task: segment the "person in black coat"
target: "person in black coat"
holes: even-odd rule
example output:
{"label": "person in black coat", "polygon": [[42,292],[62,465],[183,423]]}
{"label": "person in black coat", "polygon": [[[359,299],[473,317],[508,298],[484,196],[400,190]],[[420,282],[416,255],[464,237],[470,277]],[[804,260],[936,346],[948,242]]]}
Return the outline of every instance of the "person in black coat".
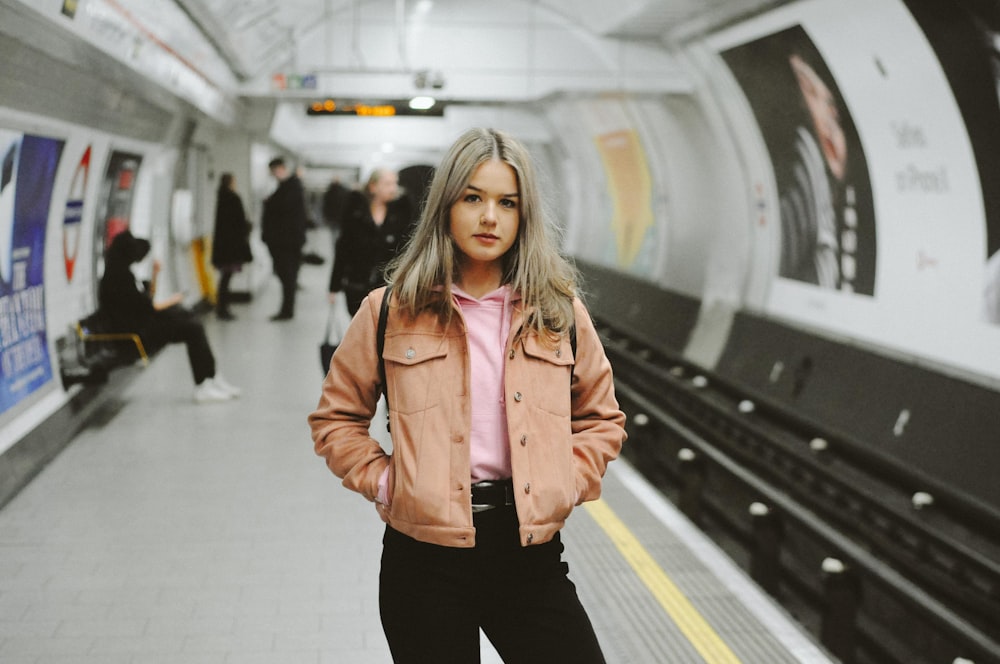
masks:
{"label": "person in black coat", "polygon": [[339,177],[331,181],[324,193],[322,201],[322,211],[324,220],[332,231],[336,234],[340,230],[343,207],[350,191],[350,189],[342,184]]}
{"label": "person in black coat", "polygon": [[346,293],[348,312],[355,314],[365,296],[373,289],[384,285],[384,269],[406,243],[411,232],[413,220],[413,208],[408,197],[400,195],[397,172],[386,169],[377,169],[369,178],[363,192],[351,192],[343,209],[341,229],[336,242],[334,260],[329,284],[330,302],[334,303],[339,292]]}
{"label": "person in black coat", "polygon": [[141,290],[130,266],[142,260],[150,251],[150,243],[125,230],[115,236],[105,255],[105,268],[99,284],[99,313],[112,330],[139,334],[144,346],[152,350],[158,349],[169,343],[185,343],[196,389],[194,397],[197,402],[223,401],[239,396],[240,390],[232,386],[216,372],[216,362],[203,326],[190,311],[181,305],[183,295],[179,292],[159,302],[154,302],[156,280],[160,267],[158,262],[154,260],[152,280]]}
{"label": "person in black coat", "polygon": [[306,241],[306,231],[309,225],[302,182],[286,165],[283,159],[279,157],[269,162],[269,169],[278,182],[278,188],[264,201],[262,223],[262,240],[268,248],[272,258],[273,270],[282,284],[282,301],[280,310],[270,320],[288,320],[293,319],[298,275],[302,260],[303,248]]}
{"label": "person in black coat", "polygon": [[253,258],[249,242],[251,225],[247,217],[240,197],[237,193],[235,179],[232,173],[223,173],[220,178],[215,215],[215,220],[211,262],[221,272],[216,301],[216,312],[219,319],[230,320],[234,318],[229,306],[231,302],[230,283],[233,274],[241,270],[243,264],[251,262]]}

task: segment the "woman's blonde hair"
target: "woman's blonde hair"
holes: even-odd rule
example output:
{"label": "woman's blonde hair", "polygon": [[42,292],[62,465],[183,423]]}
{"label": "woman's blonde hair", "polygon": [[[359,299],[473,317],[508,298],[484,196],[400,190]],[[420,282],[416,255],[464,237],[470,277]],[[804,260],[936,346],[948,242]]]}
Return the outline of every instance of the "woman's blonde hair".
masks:
{"label": "woman's blonde hair", "polygon": [[380,167],[372,170],[364,185],[361,189],[361,192],[369,203],[373,200],[372,187],[376,184],[383,175],[390,172],[390,169]]}
{"label": "woman's blonde hair", "polygon": [[511,166],[517,177],[520,211],[517,239],[503,258],[503,282],[520,294],[527,315],[521,335],[534,331],[547,340],[566,332],[573,323],[573,297],[576,293],[577,275],[575,268],[559,253],[558,230],[544,208],[530,155],[522,144],[504,132],[484,127],[467,131],[452,145],[435,172],[420,219],[405,251],[388,267],[387,282],[392,284],[401,312],[411,318],[427,310],[434,311],[445,324],[452,315],[451,289],[458,276],[460,255],[450,234],[450,212],[453,205],[462,196],[476,169],[485,162],[498,160]]}

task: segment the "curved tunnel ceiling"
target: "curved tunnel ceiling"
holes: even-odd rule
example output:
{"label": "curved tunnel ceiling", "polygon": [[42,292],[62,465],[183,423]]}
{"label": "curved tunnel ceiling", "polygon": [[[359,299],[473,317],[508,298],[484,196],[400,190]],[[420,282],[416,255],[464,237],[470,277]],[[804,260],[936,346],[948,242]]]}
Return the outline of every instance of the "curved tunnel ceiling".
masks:
{"label": "curved tunnel ceiling", "polygon": [[[356,96],[381,94],[381,88],[399,90],[422,73],[428,85],[439,84],[440,95],[462,100],[470,96],[469,88],[458,84],[464,78],[488,76],[487,86],[495,86],[498,99],[523,100],[548,94],[558,77],[571,89],[587,78],[591,87],[644,89],[658,79],[660,87],[678,86],[663,44],[690,26],[718,24],[733,16],[778,3],[774,0],[557,0],[509,0],[500,3],[481,0],[199,0],[175,0],[209,41],[239,82],[236,93],[254,97],[274,95],[274,74],[314,75],[320,94],[326,88]],[[479,43],[489,50],[490,67],[480,66],[475,50],[465,46]],[[443,52],[443,40],[457,43]],[[659,77],[644,75],[655,70]]]}

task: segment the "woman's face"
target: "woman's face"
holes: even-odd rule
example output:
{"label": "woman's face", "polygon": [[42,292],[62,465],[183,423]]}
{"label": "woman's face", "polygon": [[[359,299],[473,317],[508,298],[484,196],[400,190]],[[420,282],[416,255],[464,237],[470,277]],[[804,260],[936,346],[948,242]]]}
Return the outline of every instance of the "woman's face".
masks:
{"label": "woman's face", "polygon": [[823,153],[831,172],[838,180],[843,178],[846,170],[847,152],[846,140],[833,94],[828,87],[811,67],[797,55],[792,55],[790,61],[816,130]]}
{"label": "woman's face", "polygon": [[491,160],[478,165],[465,189],[450,211],[450,232],[455,244],[463,256],[463,264],[467,267],[471,263],[481,266],[493,265],[499,269],[501,259],[513,245],[517,237],[520,217],[520,200],[516,173],[510,165],[498,160]]}
{"label": "woman's face", "polygon": [[379,201],[385,203],[392,201],[398,196],[398,175],[393,171],[382,171],[374,182],[370,186],[371,197],[373,201]]}

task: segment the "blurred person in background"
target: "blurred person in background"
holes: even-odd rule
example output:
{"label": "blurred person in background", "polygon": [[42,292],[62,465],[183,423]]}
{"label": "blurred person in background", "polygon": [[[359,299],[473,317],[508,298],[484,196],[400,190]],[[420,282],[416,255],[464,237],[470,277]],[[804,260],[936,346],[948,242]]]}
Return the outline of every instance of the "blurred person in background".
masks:
{"label": "blurred person in background", "polygon": [[211,263],[221,272],[216,298],[216,316],[222,320],[230,320],[234,318],[230,308],[231,300],[230,283],[233,275],[242,269],[242,265],[251,262],[253,258],[249,242],[251,227],[240,197],[236,191],[235,177],[230,173],[223,173],[220,178],[217,196]]}
{"label": "blurred person in background", "polygon": [[112,330],[138,334],[147,350],[154,351],[169,343],[185,343],[195,385],[194,400],[199,403],[225,401],[239,396],[241,391],[227,382],[217,371],[216,361],[203,326],[193,313],[182,305],[183,293],[176,293],[159,301],[155,299],[157,278],[160,271],[160,263],[154,260],[152,279],[141,288],[131,269],[132,265],[144,259],[150,250],[150,243],[126,230],[116,235],[105,255],[105,270],[99,285],[99,311]]}
{"label": "blurred person in background", "polygon": [[309,216],[307,212],[303,185],[299,177],[289,169],[282,156],[269,161],[269,170],[278,183],[276,190],[264,201],[261,232],[262,240],[269,250],[272,259],[273,271],[281,283],[282,297],[280,310],[270,318],[274,321],[291,320],[294,316],[298,275],[302,262],[307,229],[309,225]]}
{"label": "blurred person in background", "polygon": [[329,286],[330,302],[335,304],[338,293],[344,293],[348,310],[352,315],[357,312],[361,302],[370,291],[385,284],[384,269],[406,243],[411,231],[414,212],[409,198],[400,194],[397,172],[387,169],[376,169],[370,176],[361,192],[350,192],[344,204],[341,216],[341,227],[335,246],[335,252]]}

